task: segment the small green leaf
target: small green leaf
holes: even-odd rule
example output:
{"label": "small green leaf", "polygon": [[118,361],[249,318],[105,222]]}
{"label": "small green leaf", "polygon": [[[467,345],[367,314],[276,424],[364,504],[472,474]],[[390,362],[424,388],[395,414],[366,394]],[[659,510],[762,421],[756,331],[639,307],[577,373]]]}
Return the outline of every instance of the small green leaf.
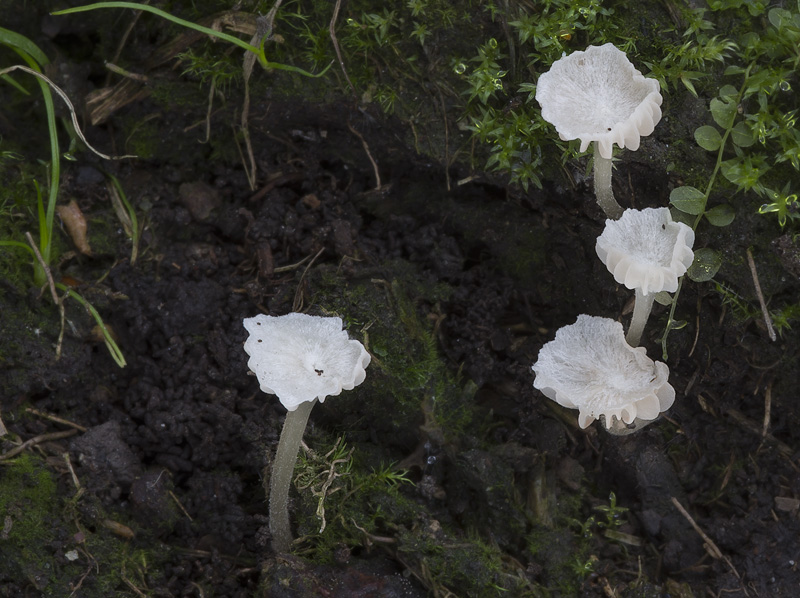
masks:
{"label": "small green leaf", "polygon": [[752,132],[744,122],[738,122],[731,130],[731,137],[733,142],[738,146],[743,148],[748,147],[754,144],[755,138]]}
{"label": "small green leaf", "polygon": [[792,24],[792,13],[788,10],[781,8],[773,8],[768,13],[768,18],[770,22],[775,28],[780,29],[784,26]]}
{"label": "small green leaf", "polygon": [[665,291],[660,292],[656,293],[654,300],[661,305],[668,306],[672,304],[673,298],[671,294]]}
{"label": "small green leaf", "polygon": [[728,100],[734,100],[738,95],[738,90],[731,85],[727,84],[720,88],[719,93],[719,97]]}
{"label": "small green leaf", "polygon": [[683,212],[694,215],[702,214],[704,212],[706,203],[706,195],[699,190],[691,186],[684,186],[673,189],[670,195],[670,202],[674,207]]}
{"label": "small green leaf", "polygon": [[704,214],[712,226],[722,227],[727,226],[735,219],[735,212],[733,207],[728,204],[724,204],[713,207]]}
{"label": "small green leaf", "polygon": [[671,320],[668,325],[669,330],[679,330],[683,328],[687,325],[687,321],[683,320]]}
{"label": "small green leaf", "polygon": [[717,129],[709,125],[704,125],[695,130],[694,137],[699,146],[709,151],[717,151],[721,144],[721,136]]}
{"label": "small green leaf", "polygon": [[730,127],[737,112],[737,106],[731,101],[724,102],[717,98],[713,98],[710,102],[710,110],[715,121],[721,128],[726,129]]}
{"label": "small green leaf", "polygon": [[724,72],[724,75],[733,75],[745,73],[746,69],[744,67],[736,65],[727,66]]}
{"label": "small green leaf", "polygon": [[694,251],[694,260],[687,273],[690,279],[696,282],[705,282],[711,280],[716,274],[722,263],[722,256],[718,251],[708,248],[702,248]]}

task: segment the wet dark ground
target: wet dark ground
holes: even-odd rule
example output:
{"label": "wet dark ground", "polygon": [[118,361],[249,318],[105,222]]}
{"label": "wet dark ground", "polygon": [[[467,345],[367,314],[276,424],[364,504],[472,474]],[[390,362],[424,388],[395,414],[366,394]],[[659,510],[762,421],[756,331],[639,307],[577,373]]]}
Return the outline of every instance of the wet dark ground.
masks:
{"label": "wet dark ground", "polygon": [[[93,321],[78,305],[69,302],[62,358],[53,360],[60,325],[48,295],[7,280],[0,284],[5,349],[0,364],[0,402],[10,434],[0,444],[0,453],[44,434],[74,430],[73,436],[40,441],[1,465],[0,596],[793,596],[800,594],[800,504],[797,333],[788,329],[773,343],[759,320],[737,321],[710,284],[685,283],[676,315],[688,324],[669,335],[670,380],[677,392],[676,405],[657,423],[630,437],[611,437],[596,425],[580,431],[576,413],[559,409],[532,388],[531,366],[541,346],[581,313],[618,318],[630,307],[631,293],[617,286],[593,252],[603,221],[582,178],[585,163],[569,165],[577,185],[550,182],[527,193],[464,166],[445,167],[409,148],[402,124],[352,103],[311,104],[263,100],[254,103],[251,133],[260,177],[252,191],[237,160],[219,159],[185,129],[205,113],[158,107],[159,145],[180,144],[180,154],[113,164],[96,162],[87,155],[65,168],[64,197],[75,197],[93,228],[106,230],[94,256],[64,255],[56,273],[93,302],[115,334],[128,365],[120,370],[92,331]],[[247,371],[242,318],[261,313],[280,315],[293,310],[340,315],[375,357],[362,387],[315,407],[306,440],[312,451],[343,435],[363,466],[399,462],[415,485],[401,484],[396,502],[367,502],[365,508],[392,507],[356,542],[348,535],[331,551],[316,539],[298,544],[296,556],[276,556],[270,549],[263,481],[285,412],[274,397],[263,395]],[[752,246],[766,294],[777,303],[798,295],[793,245],[761,221],[743,213],[728,230],[698,230],[698,244],[724,248],[727,261],[718,277],[752,300],[752,284],[743,255]],[[673,181],[645,161],[661,144],[657,135],[636,154],[624,154],[614,178],[621,204],[665,206]],[[130,242],[115,222],[102,169],[113,171],[139,214],[144,227],[137,262],[130,265]],[[315,500],[299,492],[292,507],[299,534],[311,536]],[[667,308],[657,306],[644,337],[649,356],[658,358]],[[46,532],[20,538],[28,511],[47,514]],[[46,478],[56,484],[49,504],[27,492]],[[113,126],[92,132],[106,147],[115,140]],[[460,562],[443,557],[465,546],[476,549]],[[156,110],[146,102],[130,110],[135,117]],[[213,135],[226,134],[223,115]],[[380,189],[369,156],[379,168]]]}

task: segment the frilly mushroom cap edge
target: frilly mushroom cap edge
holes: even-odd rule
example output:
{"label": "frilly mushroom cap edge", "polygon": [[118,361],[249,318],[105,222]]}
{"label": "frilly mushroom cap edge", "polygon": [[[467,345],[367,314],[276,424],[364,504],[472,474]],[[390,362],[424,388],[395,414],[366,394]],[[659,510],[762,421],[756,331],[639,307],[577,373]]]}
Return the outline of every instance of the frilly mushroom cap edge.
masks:
{"label": "frilly mushroom cap edge", "polygon": [[287,410],[294,411],[300,403],[317,399],[322,403],[327,396],[339,395],[343,390],[350,390],[364,381],[371,356],[359,341],[349,339],[347,332],[342,329],[342,320],[337,317],[323,317],[297,313],[291,313],[283,316],[269,316],[261,314],[251,318],[244,318],[243,323],[249,335],[244,344],[244,351],[249,355],[248,366],[256,375],[263,392],[276,395]]}
{"label": "frilly mushroom cap edge", "polygon": [[659,81],[644,77],[627,58],[626,54],[610,43],[600,46],[590,46],[584,51],[577,51],[563,57],[552,64],[550,70],[540,76],[537,83],[536,99],[541,106],[543,119],[554,125],[562,140],[581,139],[580,152],[586,151],[590,142],[597,141],[602,158],[611,159],[614,142],[621,148],[638,150],[641,137],[651,134],[662,115],[660,107],[662,100]]}
{"label": "frilly mushroom cap edge", "polygon": [[653,420],[675,402],[675,391],[668,382],[669,368],[665,363],[651,361],[646,355],[644,347],[634,348],[626,344],[621,324],[611,319],[581,315],[575,324],[563,327],[557,331],[555,339],[545,344],[532,368],[536,375],[534,386],[549,398],[566,407],[579,410],[578,424],[584,429],[595,420],[603,417],[607,428],[611,428],[615,419],[630,425],[635,420]]}

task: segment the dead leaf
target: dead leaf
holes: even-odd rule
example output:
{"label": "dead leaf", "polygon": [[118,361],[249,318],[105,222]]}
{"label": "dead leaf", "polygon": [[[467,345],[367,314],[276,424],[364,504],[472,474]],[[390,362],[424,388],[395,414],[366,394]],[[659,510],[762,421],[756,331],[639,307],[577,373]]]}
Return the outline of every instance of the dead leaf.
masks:
{"label": "dead leaf", "polygon": [[72,199],[69,204],[56,206],[56,209],[77,249],[84,255],[91,256],[92,252],[87,239],[87,223],[76,201]]}

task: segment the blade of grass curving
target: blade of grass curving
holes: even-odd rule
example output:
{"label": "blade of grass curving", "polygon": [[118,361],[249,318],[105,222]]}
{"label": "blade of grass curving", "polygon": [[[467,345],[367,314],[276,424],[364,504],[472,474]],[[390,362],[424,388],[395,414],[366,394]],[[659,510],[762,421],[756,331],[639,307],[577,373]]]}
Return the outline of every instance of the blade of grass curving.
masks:
{"label": "blade of grass curving", "polygon": [[31,248],[26,244],[18,241],[6,240],[0,240],[0,247],[12,247],[25,249],[27,251],[35,258],[35,254]]}
{"label": "blade of grass curving", "polygon": [[280,63],[271,62],[267,60],[264,48],[264,39],[262,39],[258,47],[252,45],[232,35],[219,31],[185,20],[152,6],[130,2],[118,1],[100,2],[91,4],[52,12],[51,14],[57,16],[89,11],[104,8],[124,8],[148,12],[163,18],[181,26],[192,29],[213,37],[224,40],[254,54],[263,68],[281,70],[292,72],[308,77],[315,78],[324,75],[331,66],[333,62],[320,72],[315,74],[293,66]]}
{"label": "blade of grass curving", "polygon": [[105,8],[125,8],[147,12],[154,14],[181,26],[198,31],[229,42],[255,54],[262,64],[266,63],[264,51],[234,36],[185,20],[152,6],[131,2],[115,1],[99,2],[88,5],[70,8],[52,12],[51,14],[57,16],[71,14]]}
{"label": "blade of grass curving", "polygon": [[18,49],[24,52],[41,66],[49,64],[49,60],[45,54],[29,39],[22,35],[7,29],[0,27],[0,43],[4,44],[12,48]]}
{"label": "blade of grass curving", "polygon": [[93,317],[102,332],[106,346],[111,356],[120,368],[125,367],[127,364],[123,354],[111,335],[102,318],[95,308],[84,298],[72,289],[61,283],[56,283],[55,286],[59,289],[66,292],[68,296],[76,300],[88,310]]}
{"label": "blade of grass curving", "polygon": [[[37,77],[37,82],[42,93],[46,112],[51,155],[50,176],[50,183],[48,191],[48,201],[44,221],[40,220],[40,249],[45,263],[50,264],[52,246],[51,241],[54,216],[60,181],[60,154],[56,126],[56,119],[53,100],[48,84]],[[0,41],[10,47],[29,65],[29,69],[20,65],[16,67],[43,76],[41,72],[41,65],[49,63],[47,57],[29,40],[25,37],[3,29],[3,36]],[[36,264],[34,278],[37,285],[44,284],[43,272]],[[13,69],[3,69],[3,74],[9,72]]]}
{"label": "blade of grass curving", "polygon": [[107,177],[110,181],[107,186],[115,212],[117,215],[132,243],[130,262],[131,266],[135,265],[138,256],[139,238],[139,228],[138,221],[135,210],[126,195],[118,179],[113,175],[109,173],[105,173]]}

